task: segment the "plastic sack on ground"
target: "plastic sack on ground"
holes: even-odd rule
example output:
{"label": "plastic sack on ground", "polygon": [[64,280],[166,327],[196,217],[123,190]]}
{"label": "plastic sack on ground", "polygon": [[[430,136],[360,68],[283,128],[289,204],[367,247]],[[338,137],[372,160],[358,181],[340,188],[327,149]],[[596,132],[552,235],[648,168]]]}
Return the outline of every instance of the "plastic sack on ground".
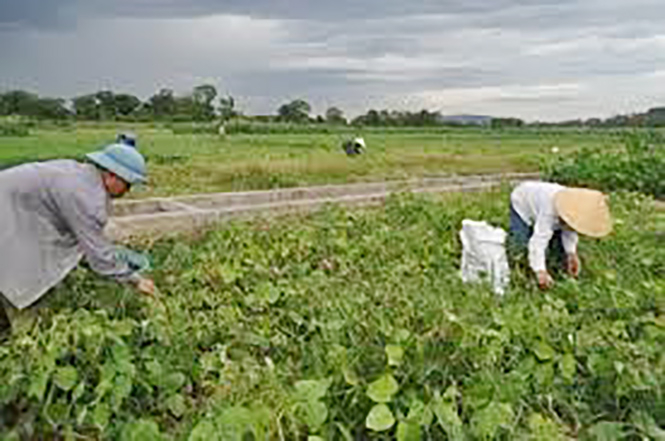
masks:
{"label": "plastic sack on ground", "polygon": [[132,270],[139,272],[147,272],[152,269],[152,265],[150,259],[147,255],[122,247],[118,247],[116,250],[117,257],[128,264]]}
{"label": "plastic sack on ground", "polygon": [[463,247],[461,270],[461,277],[464,282],[479,282],[484,276],[492,284],[494,292],[499,295],[503,295],[509,283],[510,271],[507,259],[505,245],[507,234],[502,228],[494,227],[483,221],[476,221],[465,219],[462,223],[462,228],[459,234]]}

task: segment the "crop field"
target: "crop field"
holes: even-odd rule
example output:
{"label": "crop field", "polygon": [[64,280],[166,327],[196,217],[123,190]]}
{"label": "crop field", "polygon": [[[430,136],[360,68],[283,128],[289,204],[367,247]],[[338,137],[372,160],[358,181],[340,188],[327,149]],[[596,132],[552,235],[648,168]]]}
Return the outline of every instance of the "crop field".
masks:
{"label": "crop field", "polygon": [[[542,156],[548,155],[555,146],[561,154],[583,148],[613,148],[621,143],[620,133],[608,130],[586,131],[571,129],[553,129],[493,130],[477,128],[452,128],[413,130],[399,130],[359,129],[356,134],[364,137],[368,145],[368,154],[354,158],[345,157],[341,148],[342,141],[355,134],[346,131],[329,134],[234,134],[224,137],[207,134],[175,134],[171,130],[145,125],[127,127],[138,135],[141,151],[147,156],[151,175],[151,184],[134,192],[130,197],[140,197],[223,191],[236,191],[320,184],[397,179],[427,175],[482,173],[537,170]],[[117,131],[126,127],[100,124],[61,129],[34,128],[24,137],[0,136],[0,163],[6,166],[29,160],[66,157],[79,157],[114,140]]]}
{"label": "crop field", "polygon": [[348,212],[334,206],[313,215],[228,223],[199,238],[182,237],[145,244],[153,253],[159,299],[145,298],[79,269],[55,290],[40,313],[39,325],[0,347],[0,423],[6,439],[34,438],[151,440],[338,439],[458,440],[467,439],[662,439],[665,416],[665,254],[663,238],[656,233],[658,216],[649,198],[621,192],[612,196],[612,209],[617,220],[614,235],[603,241],[582,240],[583,273],[578,281],[559,276],[552,292],[539,292],[521,261],[512,262],[512,289],[500,299],[485,285],[463,285],[458,274],[460,245],[457,234],[462,218],[483,219],[506,228],[508,190],[472,195],[394,196],[383,208]]}
{"label": "crop field", "polygon": [[[11,338],[0,345],[0,440],[283,440],[648,440],[665,440],[665,210],[661,201],[665,187],[663,138],[653,133],[458,129],[361,133],[368,142],[369,154],[349,159],[340,151],[341,134],[187,135],[142,126],[133,128],[150,163],[152,182],[133,197],[415,177],[433,174],[542,170],[544,177],[573,185],[588,185],[610,192],[615,229],[606,240],[580,239],[581,277],[571,280],[554,267],[555,288],[540,292],[523,256],[511,258],[511,285],[504,297],[497,297],[487,284],[463,284],[459,274],[461,246],[458,234],[463,219],[485,220],[507,230],[509,188],[466,195],[393,195],[380,207],[351,210],[332,205],[314,213],[231,221],[199,234],[133,243],[151,254],[158,294],[154,299],[99,277],[83,264],[41,301],[34,326],[17,327]],[[33,129],[28,137],[0,136],[0,163],[81,155],[114,139],[117,127],[95,126],[75,130]]]}

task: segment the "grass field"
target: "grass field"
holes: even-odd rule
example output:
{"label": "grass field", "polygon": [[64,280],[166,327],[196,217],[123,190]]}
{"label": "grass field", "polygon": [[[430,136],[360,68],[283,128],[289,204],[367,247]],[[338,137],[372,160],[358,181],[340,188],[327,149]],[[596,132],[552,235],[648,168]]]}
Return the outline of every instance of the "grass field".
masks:
{"label": "grass field", "polygon": [[[368,155],[350,159],[342,153],[341,144],[347,135],[307,134],[232,135],[224,137],[209,135],[175,135],[169,130],[146,126],[129,127],[139,135],[140,148],[148,158],[152,180],[150,186],[135,192],[132,197],[190,193],[275,188],[301,185],[404,178],[429,174],[458,174],[537,170],[541,155],[550,154],[552,147],[558,147],[561,153],[585,147],[612,147],[618,143],[616,132],[605,131],[551,130],[534,130],[442,129],[438,130],[408,131],[372,129],[358,132],[368,141]],[[113,140],[120,127],[83,125],[74,130],[32,130],[29,137],[0,137],[0,164],[8,165],[31,160],[64,157],[78,157]]]}

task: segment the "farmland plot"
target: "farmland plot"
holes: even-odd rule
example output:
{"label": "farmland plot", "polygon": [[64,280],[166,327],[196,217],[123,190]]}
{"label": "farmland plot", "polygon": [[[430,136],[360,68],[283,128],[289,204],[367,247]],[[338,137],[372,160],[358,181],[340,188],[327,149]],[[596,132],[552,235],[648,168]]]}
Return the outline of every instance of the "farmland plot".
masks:
{"label": "farmland plot", "polygon": [[[347,157],[342,150],[342,142],[350,136],[348,132],[324,134],[240,134],[223,137],[207,134],[176,135],[168,129],[137,124],[132,130],[137,133],[141,152],[146,155],[150,174],[150,184],[131,193],[132,198],[215,192],[282,188],[323,184],[405,179],[427,175],[465,174],[536,171],[541,156],[556,146],[562,154],[585,147],[612,149],[623,141],[616,131],[544,130],[494,130],[475,128],[456,129],[446,128],[435,131],[402,129],[395,130],[357,129],[356,135],[362,135],[367,143],[367,154],[352,158]],[[0,137],[0,169],[20,162],[70,157],[82,158],[84,154],[114,141],[118,128],[97,124],[76,126],[69,129],[34,129],[27,137]]]}
{"label": "farmland plot", "polygon": [[546,293],[539,292],[521,260],[512,264],[512,286],[505,298],[497,298],[487,286],[463,285],[457,273],[461,249],[457,235],[463,218],[483,219],[506,228],[508,194],[506,190],[474,195],[392,197],[383,208],[352,212],[333,207],[310,216],[225,224],[202,237],[165,240],[150,245],[155,259],[156,279],[161,290],[159,300],[145,299],[78,269],[50,296],[48,308],[41,311],[38,328],[20,333],[0,349],[0,429],[9,440],[20,436],[133,440],[340,439],[458,440],[463,439],[660,439],[665,418],[665,258],[662,237],[656,236],[656,213],[647,199],[631,194],[614,194],[611,204],[618,223],[612,236],[604,241],[581,241],[582,275],[578,282],[559,275],[555,289]]}

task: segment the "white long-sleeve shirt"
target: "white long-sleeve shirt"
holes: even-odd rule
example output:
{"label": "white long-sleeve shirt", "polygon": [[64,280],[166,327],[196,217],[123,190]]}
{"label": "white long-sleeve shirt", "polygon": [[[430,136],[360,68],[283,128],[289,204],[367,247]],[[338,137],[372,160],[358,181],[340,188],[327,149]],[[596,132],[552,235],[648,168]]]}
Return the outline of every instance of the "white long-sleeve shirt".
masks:
{"label": "white long-sleeve shirt", "polygon": [[528,256],[530,267],[535,271],[546,270],[546,250],[554,232],[560,230],[564,250],[568,254],[577,253],[578,236],[576,232],[562,227],[562,221],[556,212],[554,198],[556,193],[566,188],[554,183],[528,181],[522,183],[515,188],[511,195],[511,203],[516,212],[528,225],[533,227],[533,232],[528,245]]}
{"label": "white long-sleeve shirt", "polygon": [[65,160],[26,164],[0,172],[0,291],[16,308],[24,308],[36,301],[49,289],[62,280],[78,263],[84,255],[92,269],[98,273],[122,282],[136,280],[138,276],[128,265],[117,257],[116,247],[102,234],[108,219],[109,198],[105,190],[99,173],[93,165]]}

